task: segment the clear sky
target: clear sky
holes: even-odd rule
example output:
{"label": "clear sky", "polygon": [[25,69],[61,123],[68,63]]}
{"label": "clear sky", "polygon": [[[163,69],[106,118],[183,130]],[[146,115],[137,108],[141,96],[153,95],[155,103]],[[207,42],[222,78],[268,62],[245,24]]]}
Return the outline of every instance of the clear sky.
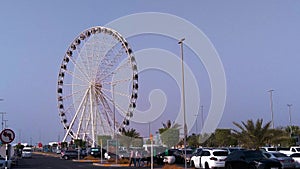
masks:
{"label": "clear sky", "polygon": [[[56,97],[57,77],[61,62],[68,46],[75,37],[82,31],[90,27],[99,25],[104,26],[118,18],[137,13],[152,12],[166,13],[183,19],[194,25],[206,35],[217,52],[222,63],[226,79],[226,102],[222,118],[217,127],[224,128],[233,128],[232,121],[240,122],[252,119],[263,118],[265,122],[271,121],[270,104],[270,96],[268,90],[273,89],[274,115],[274,121],[275,127],[289,125],[288,104],[292,104],[292,125],[299,125],[300,117],[299,113],[300,87],[299,71],[300,51],[300,1],[287,0],[245,1],[179,1],[175,0],[155,1],[142,1],[138,0],[124,1],[69,0],[63,1],[56,0],[48,1],[31,0],[25,1],[11,1],[2,1],[0,7],[0,30],[1,34],[0,43],[0,98],[4,99],[0,104],[0,112],[7,112],[4,116],[7,126],[16,132],[16,141],[35,143],[39,141],[45,142],[56,141],[63,137],[63,129],[58,114]],[[152,132],[163,126],[160,124],[170,118],[173,122],[177,116],[170,112],[178,112],[180,108],[180,87],[175,82],[182,84],[166,73],[154,70],[140,72],[140,87],[138,105],[138,110],[145,111],[149,108],[148,96],[150,92],[159,89],[165,93],[167,100],[166,108],[160,118],[150,123]],[[200,92],[201,102],[196,104],[203,105],[204,118],[206,117],[211,103],[209,72],[189,47],[185,50],[185,57],[186,63],[195,76]],[[137,53],[148,48],[159,48],[179,56],[179,48],[177,40],[163,36],[151,35],[128,37],[129,43]],[[201,130],[201,117],[194,115],[201,111],[200,107],[196,113],[189,112],[189,116],[197,117],[198,123],[190,129],[191,133]],[[144,124],[138,131],[147,137],[148,124]],[[147,20],[131,24],[133,29],[139,25],[147,24]],[[168,21],[159,25],[162,29],[168,26]],[[113,28],[122,33],[125,26]],[[179,33],[189,36],[191,32],[185,31]],[[160,63],[159,58],[155,62]],[[187,44],[190,39],[186,39]]]}

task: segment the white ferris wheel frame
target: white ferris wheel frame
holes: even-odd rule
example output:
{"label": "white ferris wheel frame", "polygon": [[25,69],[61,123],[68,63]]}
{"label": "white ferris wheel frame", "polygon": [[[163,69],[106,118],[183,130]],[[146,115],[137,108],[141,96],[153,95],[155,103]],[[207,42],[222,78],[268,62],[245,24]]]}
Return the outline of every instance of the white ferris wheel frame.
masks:
{"label": "white ferris wheel frame", "polygon": [[[68,48],[61,63],[58,77],[57,90],[57,99],[59,115],[64,128],[66,131],[65,135],[62,141],[65,142],[69,136],[72,139],[81,139],[88,142],[94,146],[97,144],[97,129],[94,127],[97,126],[95,119],[100,111],[95,108],[99,103],[95,103],[95,98],[101,103],[104,109],[109,110],[113,107],[114,114],[116,109],[122,111],[124,114],[123,122],[116,127],[115,113],[114,117],[107,117],[106,123],[110,123],[109,119],[113,119],[113,135],[117,130],[121,133],[125,131],[125,127],[129,124],[129,119],[133,116],[133,112],[136,106],[138,86],[138,74],[136,61],[131,48],[125,38],[124,38],[116,31],[112,29],[100,26],[96,26],[85,30],[78,35],[71,43]],[[74,70],[68,70],[70,64],[85,76],[88,76],[86,72],[90,70],[89,68],[82,68],[82,63],[76,63],[77,58],[73,58],[74,53],[80,54],[85,51],[80,51],[84,46],[83,44],[87,43],[92,40],[92,37],[100,34],[114,39],[121,47],[116,55],[120,55],[120,52],[126,52],[124,54],[129,64],[130,76],[128,79],[120,79],[106,83],[110,84],[112,89],[104,89],[103,86],[105,82],[95,82],[93,83],[89,82],[89,87],[85,92],[81,94],[80,102],[76,108],[73,104],[67,105],[64,101],[72,97],[79,91],[73,91],[75,84],[69,84],[64,83],[65,77],[81,79],[86,77],[79,77]],[[119,83],[123,83],[126,81],[130,81],[130,90],[128,95],[121,92],[115,93],[114,88]],[[127,96],[128,100],[127,110],[119,106],[115,102],[115,94]],[[96,72],[92,72],[93,80],[95,80],[97,75],[102,73],[106,76],[113,76],[115,69],[107,74],[103,73],[107,70]],[[68,84],[73,86],[72,92],[65,96],[64,91]],[[84,115],[84,110],[89,109],[88,121],[84,124],[83,123]],[[70,123],[67,115],[71,109],[75,109],[75,113],[73,112]],[[81,133],[81,127],[90,128],[89,133]],[[104,94],[105,90],[111,92],[113,97],[109,97]],[[77,129],[73,128],[75,123],[77,123]],[[100,62],[98,67],[101,67]],[[112,49],[108,49],[107,52]],[[106,55],[104,56],[100,56],[104,58]],[[109,116],[109,114],[105,115]]]}

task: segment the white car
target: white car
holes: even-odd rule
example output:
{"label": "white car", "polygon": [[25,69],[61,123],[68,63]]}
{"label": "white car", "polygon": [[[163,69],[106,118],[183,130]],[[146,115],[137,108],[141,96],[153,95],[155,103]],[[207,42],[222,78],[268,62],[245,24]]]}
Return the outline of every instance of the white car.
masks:
{"label": "white car", "polygon": [[163,162],[169,164],[174,164],[176,159],[175,158],[174,156],[164,156]]}
{"label": "white car", "polygon": [[25,158],[31,158],[32,156],[32,148],[30,147],[24,147],[22,151],[22,157]]}
{"label": "white car", "polygon": [[202,151],[195,154],[194,155],[191,159],[190,165],[196,168],[205,168],[205,169],[221,167],[225,168],[225,160],[228,155],[228,151],[223,149],[203,149]]}
{"label": "white car", "polygon": [[293,153],[295,154],[291,154],[290,157],[292,157],[295,161],[295,166],[296,168],[300,168],[300,153]]}

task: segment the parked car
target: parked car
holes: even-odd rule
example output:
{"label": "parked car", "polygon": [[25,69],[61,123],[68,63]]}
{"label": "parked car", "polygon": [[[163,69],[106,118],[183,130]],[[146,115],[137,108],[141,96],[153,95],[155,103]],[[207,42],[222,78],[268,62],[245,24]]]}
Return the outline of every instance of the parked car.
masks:
{"label": "parked car", "polygon": [[129,152],[125,150],[119,150],[118,153],[119,157],[125,159],[130,159],[130,152]]}
{"label": "parked car", "polygon": [[263,152],[274,152],[278,151],[277,148],[278,147],[260,147],[260,150]]}
{"label": "parked car", "polygon": [[[0,169],[5,169],[5,165],[6,163],[5,157],[4,159],[1,155],[0,157]],[[7,169],[11,169],[11,167],[12,161],[10,160],[7,161],[7,167],[6,165]]]}
{"label": "parked car", "polygon": [[155,156],[155,161],[156,159],[157,164],[162,164],[166,163],[171,164],[175,163],[176,159],[177,161],[181,158],[180,151],[181,150],[175,149],[170,149],[165,151],[161,153],[160,153]]}
{"label": "parked car", "polygon": [[177,161],[180,163],[185,163],[185,158],[188,165],[190,162],[191,157],[193,156],[193,152],[195,152],[191,149],[186,149],[186,159],[185,156],[185,149],[181,149],[180,154],[181,152],[181,158]]}
{"label": "parked car", "polygon": [[271,159],[275,159],[279,161],[280,161],[281,165],[282,165],[282,169],[291,168],[295,168],[296,164],[294,159],[293,158],[286,155],[282,153],[278,152],[265,152],[263,153],[267,158]]}
{"label": "parked car", "polygon": [[64,150],[66,151],[61,151],[61,159],[69,160],[70,159],[74,159],[78,158],[79,155],[79,158],[83,158],[84,156],[85,155],[79,152],[77,151],[79,150]]}
{"label": "parked car", "polygon": [[244,148],[236,147],[223,147],[225,148],[221,148],[228,151],[228,153],[231,153],[238,150],[246,150]]}
{"label": "parked car", "polygon": [[279,150],[279,152],[283,153],[289,156],[292,154],[296,153],[300,153],[300,147],[298,146],[293,146],[288,149],[284,150]]}
{"label": "parked car", "polygon": [[93,147],[91,148],[90,148],[89,152],[91,156],[101,158],[101,150],[102,152],[102,158],[104,158],[104,156],[107,151],[104,149],[100,150],[102,149],[99,147]]}
{"label": "parked car", "polygon": [[262,154],[264,153],[258,150],[239,150],[233,152],[228,155],[225,161],[225,168],[228,169],[271,169],[282,169],[282,167],[281,163],[277,160],[273,159],[269,159],[265,156]]}
{"label": "parked car", "polygon": [[191,160],[190,164],[192,167],[199,168],[204,168],[206,169],[220,167],[224,167],[225,165],[225,160],[228,154],[228,151],[223,149],[201,149],[203,150],[199,152],[194,154],[191,158]]}
{"label": "parked car", "polygon": [[22,158],[31,158],[32,156],[32,148],[30,147],[24,147],[22,151]]}
{"label": "parked car", "polygon": [[296,168],[300,168],[300,153],[293,153],[295,154],[291,154],[290,157],[292,157],[295,161],[295,166]]}

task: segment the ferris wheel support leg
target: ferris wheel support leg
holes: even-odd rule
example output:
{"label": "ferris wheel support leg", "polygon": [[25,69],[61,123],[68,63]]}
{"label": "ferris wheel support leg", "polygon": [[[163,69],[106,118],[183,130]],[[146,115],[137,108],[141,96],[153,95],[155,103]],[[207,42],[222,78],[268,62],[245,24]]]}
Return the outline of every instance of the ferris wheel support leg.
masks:
{"label": "ferris wheel support leg", "polygon": [[[83,105],[83,103],[87,95],[88,91],[90,91],[90,89],[88,89],[85,93],[85,94],[82,100],[81,101],[79,106],[77,110],[76,111],[75,115],[72,120],[69,126],[69,128],[68,128],[63,140],[63,142],[65,142],[67,138],[68,134],[69,135],[72,128],[74,124],[76,117],[77,119],[78,114],[81,109]],[[77,135],[76,137],[78,137]]]}
{"label": "ferris wheel support leg", "polygon": [[92,144],[95,148],[96,145],[95,136],[95,130],[94,126],[95,126],[94,118],[93,107],[92,94],[92,90],[89,90],[90,96],[90,112],[91,116],[92,128]]}

